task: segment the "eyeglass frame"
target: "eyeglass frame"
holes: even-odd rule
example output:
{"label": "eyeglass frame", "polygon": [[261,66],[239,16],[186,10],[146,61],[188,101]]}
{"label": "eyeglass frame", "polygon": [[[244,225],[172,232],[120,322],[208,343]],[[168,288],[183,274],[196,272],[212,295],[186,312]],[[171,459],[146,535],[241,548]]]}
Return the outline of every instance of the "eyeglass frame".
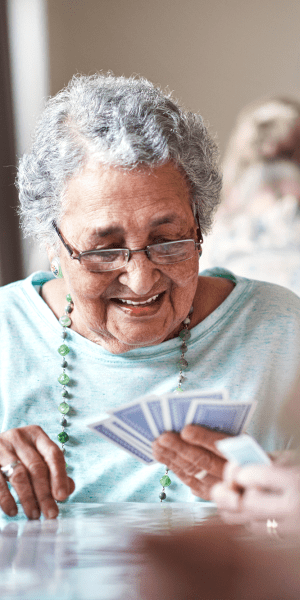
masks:
{"label": "eyeglass frame", "polygon": [[[68,252],[72,260],[78,260],[81,265],[80,258],[87,254],[97,254],[97,250],[90,250],[79,252],[78,256],[73,256],[75,251],[64,239],[55,221],[56,220],[52,220],[52,225],[62,243]],[[149,260],[153,262],[149,255],[149,247],[159,245],[161,244],[151,244],[141,249],[136,249],[132,250],[128,248],[117,248],[114,250],[124,250],[128,251],[127,259],[124,265],[128,263],[133,253],[144,252]],[[201,256],[202,250],[201,245],[203,241],[199,220],[197,215],[196,219],[197,225],[197,237],[199,241],[197,242],[191,238],[183,240],[174,240],[174,242],[187,241],[193,241],[195,245],[195,249],[197,248]],[[103,270],[103,272],[107,272],[120,269],[123,267],[118,267],[114,269]],[[177,264],[176,263],[152,263],[155,264]],[[101,252],[106,249],[99,249],[98,252]],[[182,261],[177,262],[184,262],[189,259],[185,259]],[[172,242],[165,242],[168,243],[174,243]]]}

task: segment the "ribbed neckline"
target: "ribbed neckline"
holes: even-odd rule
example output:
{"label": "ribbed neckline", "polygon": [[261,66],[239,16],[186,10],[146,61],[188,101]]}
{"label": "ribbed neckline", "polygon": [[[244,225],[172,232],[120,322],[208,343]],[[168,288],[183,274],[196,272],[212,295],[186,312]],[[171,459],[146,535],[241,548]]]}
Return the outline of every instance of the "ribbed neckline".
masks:
{"label": "ribbed neckline", "polygon": [[[243,301],[246,293],[248,295],[251,288],[254,284],[254,281],[233,275],[230,271],[218,268],[214,268],[202,272],[201,276],[222,277],[233,280],[236,285],[229,295],[219,307],[218,307],[200,323],[190,330],[191,334],[188,344],[191,349],[195,344],[199,344],[200,340],[210,334],[220,322],[226,322]],[[135,360],[146,360],[157,359],[161,357],[178,353],[178,337],[153,346],[139,348],[131,350],[123,354],[113,354],[70,329],[73,348],[78,351],[98,357],[107,362],[116,362],[120,363]],[[54,314],[39,294],[42,285],[53,278],[52,272],[47,272],[40,271],[32,274],[24,280],[21,289],[33,309],[48,328],[54,333],[60,335],[61,327]]]}

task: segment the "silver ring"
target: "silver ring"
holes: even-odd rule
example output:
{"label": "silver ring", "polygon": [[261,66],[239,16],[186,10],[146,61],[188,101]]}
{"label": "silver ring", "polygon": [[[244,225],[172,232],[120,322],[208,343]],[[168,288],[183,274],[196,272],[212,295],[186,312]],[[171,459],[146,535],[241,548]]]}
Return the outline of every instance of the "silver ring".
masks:
{"label": "silver ring", "polygon": [[207,470],[203,469],[201,471],[194,475],[194,477],[200,481],[205,478],[208,473]]}
{"label": "silver ring", "polygon": [[15,467],[19,464],[21,464],[21,460],[17,460],[5,466],[0,468],[1,471],[6,478],[10,478],[13,473]]}
{"label": "silver ring", "polygon": [[274,537],[278,537],[278,530],[277,532],[278,524],[277,522],[274,518],[273,520],[269,519],[268,519],[266,523],[268,535]]}

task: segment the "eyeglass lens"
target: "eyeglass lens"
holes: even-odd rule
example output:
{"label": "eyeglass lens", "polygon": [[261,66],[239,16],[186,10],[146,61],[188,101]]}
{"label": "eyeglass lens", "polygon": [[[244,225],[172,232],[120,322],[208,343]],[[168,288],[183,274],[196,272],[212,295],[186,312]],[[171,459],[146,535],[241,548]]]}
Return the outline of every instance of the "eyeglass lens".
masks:
{"label": "eyeglass lens", "polygon": [[[149,246],[145,251],[149,259],[156,264],[169,264],[183,261],[191,258],[195,250],[195,242],[192,240],[180,240],[182,241],[170,242],[163,244],[157,244]],[[86,268],[93,271],[106,271],[118,269],[122,267],[128,262],[129,252],[127,249],[111,249],[109,250],[100,250],[84,254],[80,256],[80,262]]]}

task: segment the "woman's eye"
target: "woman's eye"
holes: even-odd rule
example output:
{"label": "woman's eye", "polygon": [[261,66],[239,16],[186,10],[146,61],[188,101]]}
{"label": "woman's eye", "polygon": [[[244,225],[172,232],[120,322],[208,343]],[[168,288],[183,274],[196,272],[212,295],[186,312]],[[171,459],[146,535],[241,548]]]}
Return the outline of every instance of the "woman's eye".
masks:
{"label": "woman's eye", "polygon": [[171,236],[173,237],[163,237],[155,238],[155,239],[152,243],[153,245],[160,244],[165,244],[173,242],[179,241],[182,239],[187,239],[185,238],[181,238],[181,236],[175,237]]}
{"label": "woman's eye", "polygon": [[173,237],[168,238],[164,236],[160,236],[162,237],[155,238],[155,240],[151,243],[156,244],[162,244],[171,242],[176,241],[177,241],[178,238],[173,238]]}
{"label": "woman's eye", "polygon": [[111,244],[108,246],[99,246],[93,249],[95,250],[108,251],[116,249],[120,249],[122,248],[122,244],[121,244],[115,243],[117,244]]}

